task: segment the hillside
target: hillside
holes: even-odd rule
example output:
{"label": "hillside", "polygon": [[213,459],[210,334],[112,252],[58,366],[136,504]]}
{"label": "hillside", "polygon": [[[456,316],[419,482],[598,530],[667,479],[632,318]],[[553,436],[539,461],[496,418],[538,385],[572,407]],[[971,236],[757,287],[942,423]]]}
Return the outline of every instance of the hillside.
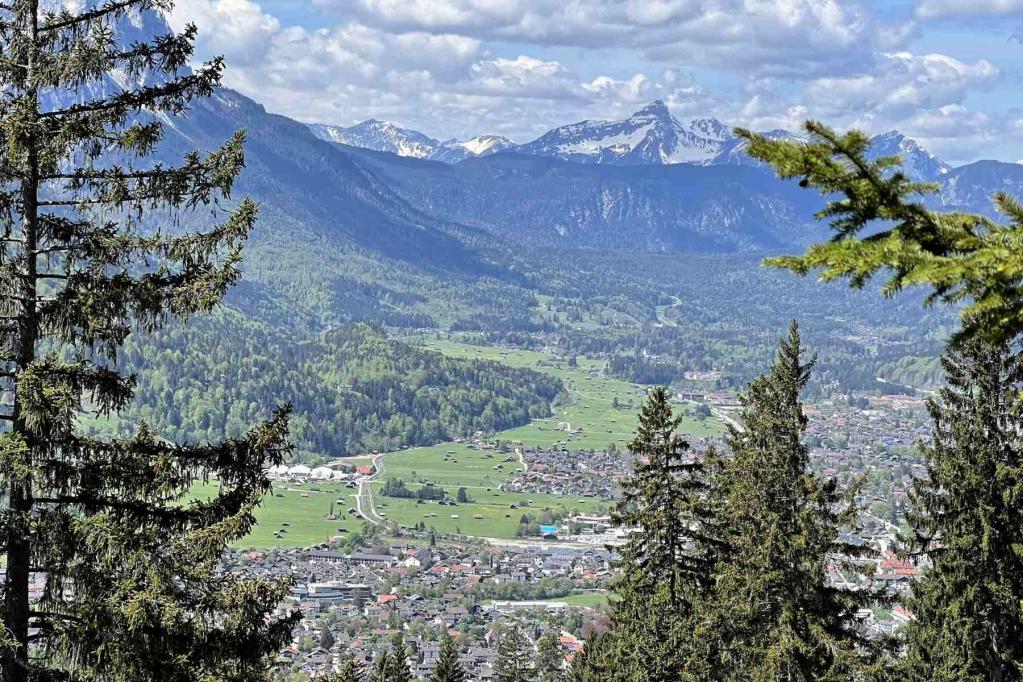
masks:
{"label": "hillside", "polygon": [[297,341],[229,311],[154,335],[132,337],[123,356],[125,368],[138,374],[136,399],[122,421],[90,420],[87,427],[94,432],[131,431],[133,420],[143,419],[158,433],[179,442],[214,441],[241,434],[246,426],[264,418],[274,406],[290,402],[296,411],[291,428],[299,459],[313,461],[376,450],[394,450],[523,425],[550,414],[550,405],[563,389],[559,380],[528,369],[513,369],[494,362],[453,359],[387,339],[381,331],[366,325],[344,325],[306,341]]}

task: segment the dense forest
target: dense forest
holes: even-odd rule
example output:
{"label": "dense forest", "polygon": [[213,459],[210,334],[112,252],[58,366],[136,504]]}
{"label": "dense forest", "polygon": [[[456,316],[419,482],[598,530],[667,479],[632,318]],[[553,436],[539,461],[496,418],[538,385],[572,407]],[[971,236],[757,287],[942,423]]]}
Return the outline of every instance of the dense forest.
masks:
{"label": "dense forest", "polygon": [[86,430],[130,432],[136,420],[145,420],[155,432],[177,441],[202,442],[241,435],[246,424],[264,416],[275,405],[291,402],[295,409],[291,425],[298,459],[311,461],[375,450],[392,450],[510,428],[550,414],[550,405],[563,389],[559,380],[531,370],[510,368],[494,362],[452,359],[386,338],[383,331],[365,324],[341,325],[308,341],[296,341],[229,310],[212,317],[169,328],[156,335],[130,337],[122,356],[125,369],[137,373],[136,399],[117,421],[85,419]]}

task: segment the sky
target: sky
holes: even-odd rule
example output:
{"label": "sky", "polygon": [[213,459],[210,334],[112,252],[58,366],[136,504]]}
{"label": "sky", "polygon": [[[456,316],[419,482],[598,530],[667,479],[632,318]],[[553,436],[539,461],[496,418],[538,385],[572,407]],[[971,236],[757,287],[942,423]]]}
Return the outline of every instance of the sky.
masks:
{"label": "sky", "polygon": [[1023,160],[1023,0],[178,0],[170,20],[176,29],[193,22],[199,27],[197,60],[223,54],[227,63],[224,82],[274,111],[302,121],[347,125],[371,118],[391,121],[441,139],[499,133],[523,143],[556,126],[581,120],[622,118],[656,98],[664,101],[679,119],[714,116],[728,124],[760,129],[797,129],[810,117],[840,128],[859,128],[875,134],[897,128],[952,165],[990,158],[1013,162]]}

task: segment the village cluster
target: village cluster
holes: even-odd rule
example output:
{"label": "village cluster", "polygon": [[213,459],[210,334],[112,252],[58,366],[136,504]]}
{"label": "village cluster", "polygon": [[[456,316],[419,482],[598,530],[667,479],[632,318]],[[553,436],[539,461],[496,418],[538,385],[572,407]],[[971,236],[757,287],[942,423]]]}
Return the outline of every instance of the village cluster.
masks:
{"label": "village cluster", "polygon": [[[631,529],[614,527],[608,514],[566,516],[556,525],[544,527],[541,537],[500,545],[417,529],[373,527],[367,533],[312,548],[234,552],[226,569],[267,577],[289,576],[295,581],[291,599],[280,607],[282,612],[299,608],[303,616],[289,647],[281,653],[278,674],[281,680],[312,680],[325,678],[348,652],[367,662],[398,632],[412,651],[412,675],[426,679],[436,662],[440,637],[445,631],[457,640],[462,662],[474,681],[493,677],[498,633],[508,622],[516,622],[535,644],[543,632],[556,627],[567,665],[590,630],[605,626],[606,590],[615,573],[615,547],[623,543]],[[843,586],[887,585],[894,602],[859,614],[864,628],[874,635],[890,634],[911,617],[898,602],[923,566],[897,557],[893,547],[909,485],[924,472],[914,446],[929,433],[923,400],[904,396],[841,396],[811,403],[806,439],[815,470],[844,484],[864,476],[866,484],[857,501],[863,507],[860,529],[843,537],[844,542],[874,549],[868,558],[854,564],[837,557],[827,568],[829,580]],[[513,443],[526,468],[510,474],[501,487],[505,491],[591,497],[612,502],[621,495],[617,482],[630,471],[633,462],[627,451],[541,449]],[[351,486],[376,470],[370,465],[338,468],[294,466],[271,471],[278,480],[343,482]],[[693,454],[723,444],[722,438],[689,438]],[[716,411],[734,405],[728,394],[713,396]]]}

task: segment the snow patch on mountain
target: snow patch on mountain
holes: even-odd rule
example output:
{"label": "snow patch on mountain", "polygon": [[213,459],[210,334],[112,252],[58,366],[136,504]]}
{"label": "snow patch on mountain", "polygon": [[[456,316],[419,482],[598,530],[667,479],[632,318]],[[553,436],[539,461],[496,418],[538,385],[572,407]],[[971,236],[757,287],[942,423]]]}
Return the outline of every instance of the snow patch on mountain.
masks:
{"label": "snow patch on mountain", "polygon": [[321,124],[311,124],[310,128],[320,138],[332,142],[398,154],[405,157],[428,158],[441,143],[417,131],[402,128],[390,122],[371,119],[350,127],[344,127]]}
{"label": "snow patch on mountain", "polygon": [[442,142],[417,131],[404,128],[390,122],[371,119],[350,127],[345,127],[322,124],[309,124],[310,129],[320,138],[331,142],[396,154],[400,156],[443,161],[449,163],[455,163],[465,159],[496,153],[515,145],[506,137],[495,135],[480,135],[463,141],[453,139]]}
{"label": "snow patch on mountain", "polygon": [[903,164],[903,169],[910,178],[920,181],[936,181],[951,171],[950,166],[927,151],[914,139],[906,136],[896,130],[892,130],[872,138],[870,149],[870,158],[877,158],[883,156],[901,156]]}
{"label": "snow patch on mountain", "polygon": [[588,120],[555,128],[534,141],[514,148],[517,152],[536,155],[549,156],[582,163],[608,163],[622,165],[692,163],[709,163],[733,135],[726,125],[714,118],[695,118],[682,123],[673,116],[664,102],[659,100],[644,107],[625,120]]}

